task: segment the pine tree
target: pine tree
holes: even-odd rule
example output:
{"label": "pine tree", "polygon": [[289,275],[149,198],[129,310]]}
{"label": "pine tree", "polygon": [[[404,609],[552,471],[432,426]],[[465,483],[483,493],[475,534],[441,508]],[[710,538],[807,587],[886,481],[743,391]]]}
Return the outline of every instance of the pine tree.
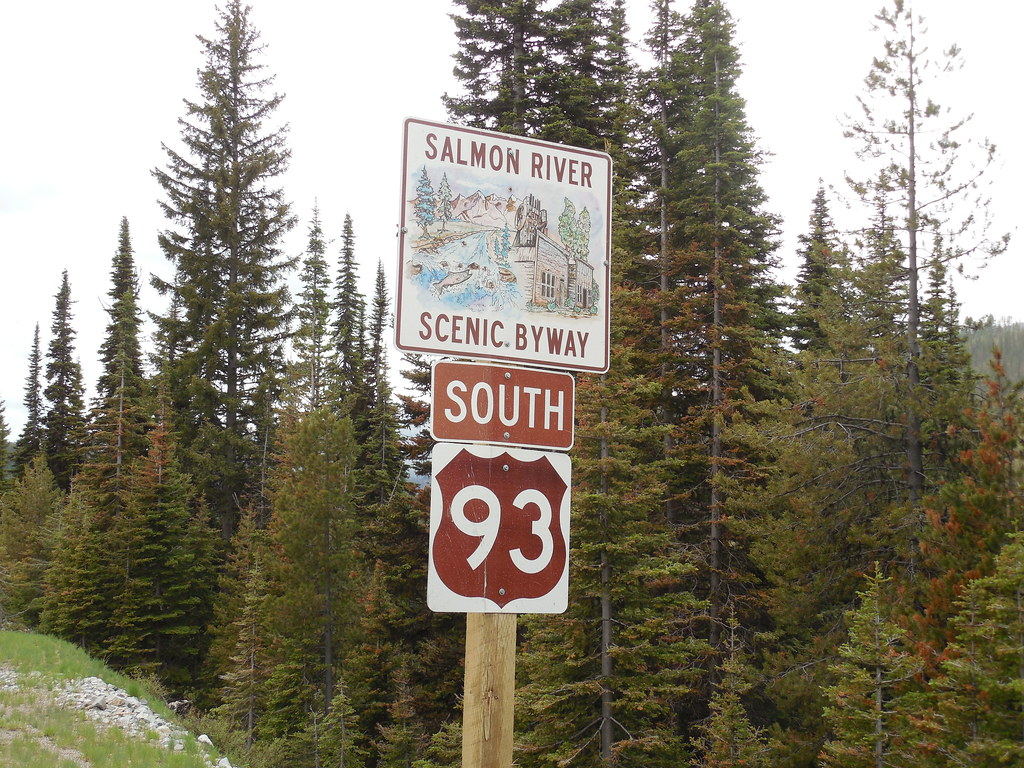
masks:
{"label": "pine tree", "polygon": [[36,628],[43,605],[45,574],[50,562],[52,549],[60,529],[63,501],[63,495],[55,486],[55,478],[48,468],[44,457],[40,455],[33,460],[13,487],[0,500],[0,619],[5,624],[26,628]]}
{"label": "pine tree", "polygon": [[355,237],[352,218],[346,213],[342,232],[339,267],[336,279],[335,299],[333,307],[335,321],[333,338],[340,370],[338,377],[336,399],[341,402],[351,401],[348,407],[357,415],[365,405],[363,401],[365,384],[365,300],[358,289],[358,273],[355,252]]}
{"label": "pine tree", "polygon": [[445,94],[444,103],[452,120],[474,127],[484,128],[522,135],[530,134],[537,125],[541,99],[536,83],[538,75],[545,65],[545,53],[542,46],[543,28],[542,14],[538,0],[515,0],[511,2],[489,3],[478,0],[456,0],[465,11],[452,14],[459,46],[455,56],[455,77],[462,83],[464,94],[455,96]]}
{"label": "pine tree", "polygon": [[244,733],[246,747],[251,750],[255,742],[257,724],[266,707],[267,692],[266,683],[270,673],[266,621],[266,606],[268,599],[268,584],[264,565],[258,554],[245,574],[240,596],[242,604],[238,615],[233,618],[231,632],[235,639],[233,652],[227,661],[227,670],[220,675],[223,685],[221,696],[223,703],[215,710],[216,714]]}
{"label": "pine tree", "polygon": [[[140,339],[142,319],[138,299],[137,277],[127,218],[121,220],[118,248],[113,259],[106,334],[99,351],[102,370],[97,386],[97,397],[90,415],[89,429],[90,434],[82,480],[90,484],[97,492],[117,493],[128,463],[145,454],[147,444],[144,435],[150,424],[152,409],[149,396],[149,387],[144,375]],[[101,505],[110,500],[99,499]]]}
{"label": "pine tree", "polygon": [[65,491],[69,490],[72,478],[81,464],[83,443],[85,438],[84,395],[81,367],[75,356],[74,341],[76,333],[72,325],[70,287],[66,269],[62,276],[62,282],[57,294],[51,329],[52,335],[48,349],[46,372],[47,385],[43,393],[49,404],[43,421],[44,431],[44,450],[58,487]]}
{"label": "pine tree", "polygon": [[535,77],[543,103],[536,135],[547,140],[612,153],[616,160],[622,160],[628,141],[628,122],[627,91],[633,79],[633,68],[626,52],[628,31],[622,0],[561,0],[542,16],[546,67]]}
{"label": "pine tree", "polygon": [[125,513],[113,524],[112,537],[118,546],[115,552],[121,579],[113,599],[114,606],[107,652],[113,664],[131,672],[155,674],[176,693],[193,692],[199,681],[198,675],[207,646],[206,627],[211,615],[214,579],[214,537],[204,521],[204,510],[196,503],[194,485],[179,467],[164,416],[147,435],[150,447],[145,457],[136,461],[127,480]]}
{"label": "pine tree", "polygon": [[823,326],[835,321],[837,312],[841,317],[850,310],[844,303],[848,289],[844,281],[844,268],[848,263],[848,257],[838,239],[824,187],[820,185],[813,200],[808,232],[799,237],[801,265],[797,277],[792,336],[795,347],[800,350],[826,351],[829,345],[829,333]]}
{"label": "pine tree", "polygon": [[325,254],[326,248],[318,207],[314,207],[309,233],[306,253],[300,275],[301,287],[295,312],[298,323],[293,339],[293,347],[296,358],[291,364],[287,395],[297,412],[308,412],[326,404],[331,385],[330,324],[331,320],[328,293],[330,282]]}
{"label": "pine tree", "polygon": [[931,684],[937,702],[938,728],[922,739],[931,752],[941,756],[943,765],[986,766],[1016,765],[1024,759],[1024,589],[1024,544],[1019,534],[1014,534],[1000,551],[992,573],[970,582],[958,604],[959,610],[952,623],[955,638],[942,665],[943,676]]}
{"label": "pine tree", "polygon": [[749,691],[752,671],[742,658],[736,622],[731,620],[727,657],[722,665],[722,679],[709,704],[710,715],[698,728],[699,736],[695,739],[696,755],[692,762],[693,766],[703,768],[767,768],[776,764],[771,751],[772,746],[762,730],[753,726],[743,705],[743,698]]}
{"label": "pine tree", "polygon": [[183,152],[165,146],[167,169],[153,171],[166,196],[162,205],[165,215],[176,228],[163,231],[159,243],[176,271],[171,280],[155,280],[155,285],[169,297],[170,309],[158,322],[164,369],[181,443],[183,468],[193,476],[221,525],[223,537],[231,538],[241,506],[258,492],[273,408],[283,367],[282,347],[287,327],[287,291],[282,278],[292,263],[281,255],[281,238],[295,223],[281,190],[273,186],[287,166],[286,128],[268,128],[283,97],[266,94],[273,81],[256,59],[260,53],[259,35],[240,0],[231,0],[219,12],[214,39],[200,38],[207,58],[199,74],[200,101],[185,101],[187,117],[181,121]]}
{"label": "pine tree", "polygon": [[887,610],[885,591],[888,581],[877,568],[859,594],[860,606],[848,613],[849,639],[839,649],[839,659],[831,667],[837,682],[826,691],[830,703],[824,711],[833,736],[825,745],[821,756],[822,766],[880,768],[887,766],[915,766],[919,757],[914,748],[914,739],[906,706],[901,697],[908,683],[920,671],[921,661],[908,646],[907,633],[896,624]]}
{"label": "pine tree", "polygon": [[274,513],[270,526],[273,542],[280,552],[275,575],[279,591],[272,611],[277,659],[270,680],[269,715],[264,721],[264,731],[275,736],[301,732],[314,749],[319,749],[320,724],[330,713],[346,640],[356,620],[354,606],[358,576],[355,464],[358,454],[351,420],[323,406],[297,418],[283,429],[283,447],[278,463],[273,492]]}
{"label": "pine tree", "polygon": [[[673,528],[662,513],[668,469],[664,458],[662,438],[665,428],[657,416],[661,382],[644,374],[650,369],[649,330],[654,310],[644,288],[616,284],[613,294],[612,342],[616,351],[608,374],[578,378],[576,447],[574,453],[569,609],[562,617],[524,617],[521,624],[524,635],[520,676],[521,718],[530,724],[519,759],[525,765],[555,765],[571,759],[576,765],[598,765],[621,761],[670,764],[685,761],[688,751],[678,710],[693,692],[700,669],[710,650],[696,634],[693,618],[706,610],[687,588],[695,573],[695,563],[678,547]],[[625,267],[626,255],[617,251],[613,263],[616,273]]]}
{"label": "pine tree", "polygon": [[38,322],[35,327],[33,341],[29,358],[29,369],[24,389],[24,406],[26,413],[26,422],[14,447],[13,459],[16,477],[37,456],[43,452],[44,444],[44,408],[42,398],[42,357]]}
{"label": "pine tree", "polygon": [[994,375],[989,381],[987,396],[981,408],[969,412],[971,430],[978,433],[977,443],[963,448],[958,457],[962,470],[935,494],[926,498],[922,506],[929,522],[921,533],[922,579],[915,602],[921,608],[911,624],[931,666],[945,656],[945,647],[953,631],[949,624],[957,598],[973,580],[991,575],[1007,532],[1019,530],[1022,522],[1020,493],[1023,452],[1021,419],[1024,403],[1019,385],[1011,385],[1002,374],[998,362]]}
{"label": "pine tree", "polygon": [[8,488],[10,475],[12,452],[12,447],[9,441],[10,437],[10,429],[5,416],[6,407],[4,402],[0,399],[0,495]]}
{"label": "pine tree", "polygon": [[[924,451],[929,438],[921,421],[926,411],[916,400],[921,380],[921,273],[936,261],[951,261],[976,251],[998,252],[1005,247],[1006,237],[990,241],[987,229],[987,200],[979,192],[979,181],[994,157],[994,146],[984,141],[971,168],[960,170],[964,164],[963,150],[972,144],[960,138],[967,121],[954,119],[928,95],[931,72],[944,73],[960,67],[959,49],[954,45],[937,57],[930,56],[924,40],[925,23],[904,0],[895,0],[876,15],[876,29],[884,35],[884,54],[874,60],[865,82],[866,96],[860,100],[862,116],[849,124],[845,133],[860,143],[859,155],[869,169],[868,180],[850,180],[854,190],[868,201],[878,193],[898,195],[902,209],[894,221],[905,257],[906,320],[901,324],[906,336],[905,372],[911,395],[907,401],[905,440],[908,498],[912,506],[919,504],[929,483]],[[953,232],[938,252],[928,252],[927,236]]]}
{"label": "pine tree", "polygon": [[707,599],[707,638],[715,648],[721,639],[725,612],[734,612],[742,627],[751,627],[760,610],[749,597],[759,585],[757,570],[749,560],[750,537],[744,529],[744,518],[761,516],[758,503],[766,463],[760,449],[745,436],[747,425],[759,422],[758,402],[782,395],[786,377],[780,364],[778,339],[784,324],[778,308],[782,289],[772,278],[774,219],[761,209],[766,199],[758,179],[759,156],[753,144],[738,91],[739,57],[733,40],[734,24],[722,2],[699,0],[684,23],[679,53],[689,92],[680,107],[676,183],[669,191],[669,252],[674,258],[670,290],[661,298],[676,305],[664,321],[668,330],[664,386],[671,396],[664,409],[675,426],[670,454],[678,466],[667,492],[675,507],[672,513],[702,553],[707,577],[698,594]]}

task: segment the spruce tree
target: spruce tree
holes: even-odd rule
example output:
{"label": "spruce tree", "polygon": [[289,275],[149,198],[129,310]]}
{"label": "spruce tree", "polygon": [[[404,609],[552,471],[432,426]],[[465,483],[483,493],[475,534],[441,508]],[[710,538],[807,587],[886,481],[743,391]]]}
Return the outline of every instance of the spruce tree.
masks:
{"label": "spruce tree", "polygon": [[281,593],[276,613],[280,632],[294,651],[306,657],[289,660],[295,668],[304,668],[316,677],[318,716],[325,716],[335,695],[335,685],[347,624],[352,622],[355,585],[352,578],[357,563],[355,462],[358,454],[351,420],[323,407],[303,415],[285,429],[284,444],[274,489],[274,516],[271,523],[272,536],[283,556],[280,566]]}
{"label": "spruce tree", "polygon": [[1024,581],[1024,545],[1018,532],[1007,540],[995,562],[993,572],[970,582],[958,604],[959,611],[952,621],[954,640],[942,665],[943,676],[932,683],[939,727],[922,740],[932,753],[940,756],[942,765],[998,766],[1019,764],[1024,758]]}
{"label": "spruce tree", "polygon": [[42,357],[38,322],[34,330],[33,342],[29,358],[29,369],[24,389],[24,406],[26,413],[25,424],[14,447],[13,460],[16,477],[38,455],[43,452],[44,426],[44,407],[42,399]]}
{"label": "spruce tree", "polygon": [[199,672],[208,643],[206,630],[212,611],[214,576],[214,536],[204,521],[205,511],[197,502],[193,482],[180,470],[172,437],[167,430],[166,418],[160,418],[147,436],[150,447],[145,457],[135,461],[127,481],[125,513],[113,524],[112,535],[120,580],[113,598],[113,609],[107,653],[112,663],[131,672],[156,675],[175,693],[193,694],[200,686]]}
{"label": "spruce tree", "polygon": [[147,446],[144,435],[152,419],[148,384],[144,375],[140,339],[142,316],[138,301],[137,276],[127,218],[122,218],[118,246],[113,259],[106,334],[99,351],[102,370],[97,385],[97,395],[89,420],[89,444],[82,478],[100,493],[118,491],[128,463],[145,454]]}
{"label": "spruce tree", "polygon": [[81,465],[83,444],[85,437],[84,394],[81,367],[75,355],[74,340],[76,333],[72,323],[70,288],[66,269],[62,276],[62,282],[56,297],[46,369],[46,386],[43,393],[49,404],[43,421],[44,431],[44,448],[49,466],[59,487],[66,492],[70,487],[72,478]]}
{"label": "spruce tree", "polygon": [[283,365],[282,346],[287,328],[287,291],[282,278],[292,263],[281,252],[281,238],[295,223],[281,189],[275,186],[288,164],[287,129],[271,127],[282,96],[267,93],[273,82],[257,59],[263,47],[241,0],[230,0],[218,13],[215,38],[199,37],[207,58],[199,73],[200,100],[185,102],[186,118],[181,121],[182,151],[164,145],[168,167],[153,171],[164,192],[163,210],[172,226],[160,235],[160,245],[175,269],[173,278],[154,282],[169,299],[169,310],[159,321],[161,360],[181,440],[183,468],[194,477],[227,539],[234,530],[241,504],[259,493],[259,482]]}
{"label": "spruce tree", "polygon": [[444,96],[444,103],[452,120],[466,125],[522,135],[530,134],[537,125],[541,99],[537,86],[537,76],[545,66],[543,44],[543,22],[539,0],[515,0],[511,2],[489,3],[478,0],[455,0],[463,10],[452,14],[459,46],[455,56],[455,77],[462,83],[464,94]]}
{"label": "spruce tree", "polygon": [[343,224],[339,262],[335,285],[334,314],[334,328],[333,339],[339,368],[336,397],[340,402],[355,397],[356,401],[352,406],[353,413],[358,413],[362,405],[357,399],[363,395],[365,346],[364,332],[366,307],[364,298],[358,288],[358,266],[355,254],[355,234],[351,216],[347,213]]}
{"label": "spruce tree", "polygon": [[822,765],[839,768],[879,768],[883,766],[913,766],[920,757],[915,748],[915,737],[904,693],[909,683],[921,669],[921,661],[908,645],[907,632],[896,624],[887,607],[885,590],[889,581],[876,569],[859,595],[860,605],[848,613],[849,639],[839,649],[839,659],[831,666],[837,682],[826,690],[830,702],[824,712],[833,734],[822,750]]}
{"label": "spruce tree", "polygon": [[298,324],[292,340],[295,359],[290,365],[287,394],[293,408],[300,412],[309,412],[326,404],[331,383],[330,325],[331,321],[328,294],[330,283],[325,255],[326,247],[318,207],[314,207],[308,238],[307,248],[300,274],[301,287],[295,312]]}
{"label": "spruce tree", "polygon": [[36,628],[43,607],[44,581],[55,541],[58,537],[63,509],[63,495],[55,484],[55,478],[48,468],[44,456],[38,455],[29,465],[13,487],[0,500],[0,619],[4,624],[24,628]]}
{"label": "spruce tree", "polygon": [[6,407],[4,402],[0,399],[0,493],[6,490],[8,486],[10,476],[12,452],[12,447],[10,443],[10,429],[5,416]]}
{"label": "spruce tree", "polygon": [[819,353],[828,349],[829,335],[823,325],[834,321],[836,312],[843,313],[849,310],[842,304],[848,289],[844,282],[843,269],[849,260],[844,247],[840,244],[823,185],[819,187],[814,198],[807,232],[799,237],[800,268],[797,276],[791,336],[798,351],[810,349]]}

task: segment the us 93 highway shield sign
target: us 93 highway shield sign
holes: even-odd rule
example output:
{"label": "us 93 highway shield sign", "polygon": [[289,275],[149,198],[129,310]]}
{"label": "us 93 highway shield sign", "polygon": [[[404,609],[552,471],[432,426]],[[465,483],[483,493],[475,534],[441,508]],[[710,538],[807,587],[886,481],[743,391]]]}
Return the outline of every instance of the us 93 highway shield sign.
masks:
{"label": "us 93 highway shield sign", "polygon": [[569,458],[563,454],[492,446],[439,443],[434,447],[428,575],[428,605],[433,611],[479,613],[560,613],[567,608],[571,468]]}

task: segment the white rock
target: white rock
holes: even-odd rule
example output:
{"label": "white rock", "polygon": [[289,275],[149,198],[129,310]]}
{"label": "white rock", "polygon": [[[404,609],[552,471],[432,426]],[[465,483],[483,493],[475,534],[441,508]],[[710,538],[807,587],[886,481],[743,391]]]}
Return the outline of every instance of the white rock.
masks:
{"label": "white rock", "polygon": [[197,741],[202,744],[212,747],[213,745],[211,739],[206,734],[202,734],[198,737]]}
{"label": "white rock", "polygon": [[217,763],[217,768],[232,768],[232,765],[227,757],[222,757]]}

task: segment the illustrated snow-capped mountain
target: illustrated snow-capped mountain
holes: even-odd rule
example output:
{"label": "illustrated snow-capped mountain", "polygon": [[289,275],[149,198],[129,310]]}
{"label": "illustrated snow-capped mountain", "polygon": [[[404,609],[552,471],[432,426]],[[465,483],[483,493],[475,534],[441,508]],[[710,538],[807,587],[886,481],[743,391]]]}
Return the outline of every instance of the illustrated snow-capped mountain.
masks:
{"label": "illustrated snow-capped mountain", "polygon": [[485,195],[479,190],[467,196],[457,195],[452,201],[452,218],[472,223],[493,227],[504,227],[510,220],[514,220],[516,201],[512,198],[503,198],[493,194]]}

